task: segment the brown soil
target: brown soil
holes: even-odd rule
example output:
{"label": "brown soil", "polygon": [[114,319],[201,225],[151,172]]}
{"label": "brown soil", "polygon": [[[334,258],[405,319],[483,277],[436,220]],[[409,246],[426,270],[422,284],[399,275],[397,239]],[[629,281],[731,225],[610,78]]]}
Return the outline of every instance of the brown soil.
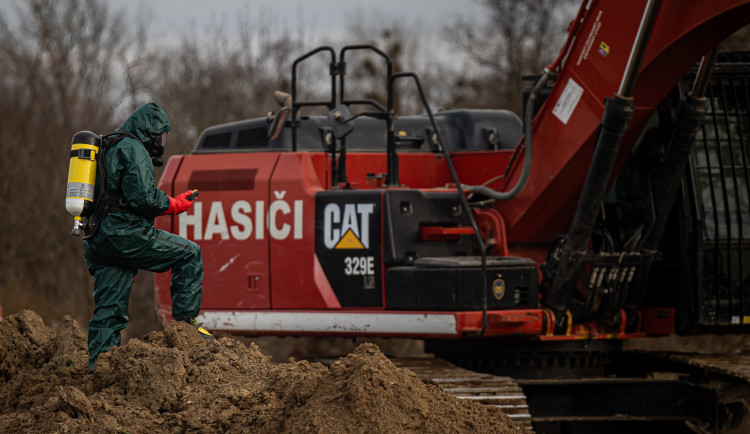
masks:
{"label": "brown soil", "polygon": [[23,311],[0,321],[0,432],[297,432],[375,432],[506,433],[527,432],[525,428],[517,427],[498,409],[460,400],[420,380],[410,371],[395,367],[374,344],[363,344],[330,366],[307,362],[272,363],[253,343],[247,346],[229,336],[205,342],[187,323],[174,323],[161,332],[152,332],[100,356],[93,374],[88,373],[86,334],[70,316],[64,319],[56,332],[46,326],[38,315],[31,311]]}

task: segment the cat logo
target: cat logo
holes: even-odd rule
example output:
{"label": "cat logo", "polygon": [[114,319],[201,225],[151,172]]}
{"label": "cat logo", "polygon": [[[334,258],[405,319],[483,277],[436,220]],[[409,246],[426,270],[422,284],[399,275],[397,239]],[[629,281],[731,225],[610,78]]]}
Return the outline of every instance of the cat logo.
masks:
{"label": "cat logo", "polygon": [[325,206],[324,213],[324,243],[327,249],[356,249],[363,250],[369,248],[369,226],[370,217],[374,211],[374,204],[363,203],[343,205],[343,213],[342,206],[335,203],[330,203]]}
{"label": "cat logo", "polygon": [[505,293],[506,286],[504,280],[500,278],[493,280],[492,289],[494,297],[498,300],[502,299]]}
{"label": "cat logo", "polygon": [[348,229],[346,233],[345,233],[334,247],[334,249],[365,249],[364,245],[354,233],[352,229]]}

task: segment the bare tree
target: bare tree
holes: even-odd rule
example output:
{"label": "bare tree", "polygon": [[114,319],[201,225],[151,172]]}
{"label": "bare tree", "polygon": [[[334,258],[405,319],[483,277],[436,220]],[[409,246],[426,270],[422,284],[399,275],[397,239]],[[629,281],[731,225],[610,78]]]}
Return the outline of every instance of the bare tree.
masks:
{"label": "bare tree", "polygon": [[[450,68],[445,61],[456,62],[462,60],[457,56],[439,58],[436,53],[444,53],[444,47],[441,41],[431,38],[432,32],[423,32],[424,26],[419,20],[393,19],[377,14],[371,14],[365,19],[362,11],[358,11],[349,29],[351,44],[368,44],[373,45],[385,52],[392,61],[393,72],[416,72],[423,86],[429,102],[435,108],[442,107],[450,101],[451,87],[460,68]],[[385,105],[387,90],[385,63],[380,57],[364,52],[360,54],[349,55],[351,59],[347,58],[347,84],[351,89],[350,97],[367,98],[379,101]],[[417,114],[425,111],[413,81],[404,79],[396,82],[394,108],[397,114]]]}
{"label": "bare tree", "polygon": [[[206,37],[186,36],[180,47],[163,47],[149,40],[145,15],[131,22],[123,12],[111,13],[104,0],[30,0],[17,6],[18,24],[11,26],[0,12],[0,68],[0,170],[0,210],[0,303],[8,314],[25,307],[35,310],[50,322],[69,314],[83,324],[89,320],[93,306],[92,281],[83,263],[81,239],[69,236],[73,221],[63,207],[71,137],[78,131],[89,130],[102,134],[113,131],[131,109],[154,99],[166,109],[173,121],[173,135],[168,153],[188,151],[201,129],[212,124],[260,115],[275,107],[272,90],[285,87],[288,58],[302,51],[304,31],[288,36],[269,15],[262,15],[253,23],[241,14],[239,39],[232,39],[218,23]],[[131,309],[141,311],[133,317],[155,320],[150,273],[142,273],[133,290]],[[125,22],[138,24],[126,27]]]}
{"label": "bare tree", "polygon": [[272,91],[288,89],[290,66],[294,56],[301,54],[305,48],[304,24],[299,25],[297,34],[293,35],[278,24],[277,19],[265,11],[260,11],[257,19],[252,20],[247,9],[237,15],[237,35],[229,32],[230,27],[226,22],[214,21],[205,35],[199,35],[194,32],[184,36],[178,47],[162,47],[151,71],[159,80],[149,80],[147,93],[164,107],[172,122],[169,153],[185,153],[191,150],[202,129],[212,125],[261,116],[277,108]]}
{"label": "bare tree", "polygon": [[750,45],[750,25],[743,27],[737,31],[724,41],[720,46],[720,50],[724,52],[734,52],[743,51],[747,52]]}
{"label": "bare tree", "polygon": [[477,72],[459,77],[455,84],[454,105],[471,105],[476,107],[508,108],[520,114],[522,106],[522,96],[519,90],[523,75],[540,73],[544,65],[553,59],[565,34],[565,28],[575,12],[570,6],[572,0],[477,0],[487,12],[486,20],[480,27],[461,18],[450,27],[448,32],[457,47],[470,55],[477,68]]}
{"label": "bare tree", "polygon": [[20,308],[32,308],[48,319],[58,319],[68,312],[79,320],[87,319],[92,307],[91,282],[81,257],[81,240],[69,236],[73,221],[63,206],[71,136],[78,130],[102,131],[111,126],[114,101],[117,64],[111,56],[128,46],[127,33],[119,16],[111,14],[104,2],[95,0],[31,0],[18,7],[19,24],[13,28],[0,15],[0,69],[2,92],[0,104],[0,170],[4,174],[0,179],[0,226],[0,302],[10,311]]}

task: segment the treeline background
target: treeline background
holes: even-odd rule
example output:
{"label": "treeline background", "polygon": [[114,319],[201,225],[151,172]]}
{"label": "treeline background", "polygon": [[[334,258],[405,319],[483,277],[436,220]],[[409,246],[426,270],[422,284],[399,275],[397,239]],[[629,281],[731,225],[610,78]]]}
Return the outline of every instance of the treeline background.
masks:
{"label": "treeline background", "polygon": [[[67,313],[85,327],[93,312],[92,279],[85,269],[80,238],[70,236],[72,221],[64,206],[70,144],[73,133],[86,129],[103,135],[114,130],[133,109],[151,100],[160,104],[173,122],[166,156],[190,152],[201,130],[211,125],[262,116],[278,107],[272,90],[290,91],[291,62],[317,45],[374,44],[392,56],[395,71],[413,71],[419,74],[433,108],[506,108],[521,114],[523,74],[536,74],[556,56],[579,5],[573,0],[478,0],[485,13],[478,24],[459,16],[445,23],[418,23],[408,17],[354,15],[347,25],[345,40],[308,42],[314,30],[303,18],[293,25],[282,25],[273,11],[238,10],[233,22],[216,20],[207,28],[188,31],[175,41],[153,39],[148,12],[112,11],[105,0],[28,0],[15,3],[14,17],[0,9],[0,306],[6,316],[25,308],[34,310],[53,326]],[[124,333],[124,340],[160,328],[154,308],[153,275],[140,271],[131,295],[130,312],[131,323]],[[348,66],[347,88],[368,98],[382,98],[382,65],[364,57]],[[396,103],[400,112],[420,113],[416,97],[405,89]],[[726,43],[726,50],[747,49],[749,37],[746,28]],[[302,70],[311,83],[328,70]],[[440,32],[422,32],[425,25],[440,27]]]}

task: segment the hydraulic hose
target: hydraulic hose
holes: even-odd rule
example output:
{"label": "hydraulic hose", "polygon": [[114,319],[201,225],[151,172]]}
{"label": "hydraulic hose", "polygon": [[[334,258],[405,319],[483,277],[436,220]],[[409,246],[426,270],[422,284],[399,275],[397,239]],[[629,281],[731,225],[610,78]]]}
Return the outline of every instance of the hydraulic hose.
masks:
{"label": "hydraulic hose", "polygon": [[621,140],[630,123],[634,110],[632,98],[627,98],[616,94],[607,101],[602,120],[594,154],[578,203],[574,217],[569,230],[560,246],[559,252],[549,257],[542,268],[544,277],[543,285],[547,290],[543,299],[545,304],[554,311],[556,318],[556,326],[561,325],[560,320],[565,316],[565,312],[575,289],[576,279],[587,251],[587,246],[593,232],[602,199],[615,163]]}
{"label": "hydraulic hose", "polygon": [[533,119],[535,102],[541,90],[549,79],[552,74],[552,70],[546,67],[540,79],[536,83],[529,96],[525,110],[524,117],[525,130],[524,141],[524,162],[522,172],[520,178],[511,190],[502,192],[483,186],[465,186],[468,192],[480,194],[499,201],[506,201],[515,198],[523,190],[527,183],[531,172],[533,151],[533,146],[532,123]]}
{"label": "hydraulic hose", "polygon": [[577,278],[587,252],[587,245],[592,235],[607,186],[612,173],[622,139],[629,126],[634,112],[633,93],[640,68],[662,0],[649,0],[646,5],[636,37],[618,91],[606,102],[592,159],[569,231],[556,249],[549,254],[547,260],[541,267],[543,275],[542,286],[545,291],[542,302],[552,310],[555,317],[555,333],[561,333],[568,324],[565,320],[568,316],[567,309],[575,291]]}
{"label": "hydraulic hose", "polygon": [[[715,48],[702,59],[691,93],[680,103],[674,129],[662,164],[655,174],[651,182],[653,191],[651,197],[652,204],[656,216],[645,231],[644,236],[637,248],[647,254],[658,250],[672,208],[678,193],[681,180],[687,166],[695,137],[702,127],[706,113],[706,93],[718,52]],[[629,330],[637,327],[637,312],[647,292],[646,285],[640,285],[630,293],[624,307],[627,313]],[[649,274],[655,257],[651,255],[644,269],[639,271],[644,280]]]}
{"label": "hydraulic hose", "polygon": [[433,114],[418,76],[411,72],[396,73],[392,75],[388,87],[392,89],[394,80],[407,77],[413,79],[416,86],[423,105],[429,118],[438,140],[442,145],[442,150],[452,178],[456,186],[461,206],[466,214],[475,235],[480,251],[480,270],[482,278],[482,325],[477,337],[484,336],[488,323],[488,313],[487,288],[488,284],[487,271],[486,245],[482,237],[467,198],[452,161],[450,153],[447,144],[442,138]]}
{"label": "hydraulic hose", "polygon": [[682,175],[688,162],[694,140],[702,125],[706,114],[706,101],[705,94],[719,50],[714,49],[711,53],[703,58],[691,92],[680,104],[675,123],[675,128],[669,144],[661,168],[656,173],[652,183],[654,187],[653,198],[653,203],[657,210],[657,218],[648,229],[645,234],[642,247],[649,251],[657,249],[667,223],[668,215],[676,196]]}

